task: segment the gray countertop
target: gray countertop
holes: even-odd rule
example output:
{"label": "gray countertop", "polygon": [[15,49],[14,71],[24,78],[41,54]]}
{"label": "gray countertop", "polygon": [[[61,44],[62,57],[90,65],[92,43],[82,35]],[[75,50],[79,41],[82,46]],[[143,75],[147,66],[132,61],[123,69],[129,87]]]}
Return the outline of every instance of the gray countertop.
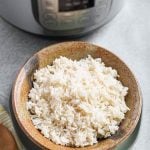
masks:
{"label": "gray countertop", "polygon": [[[89,35],[76,39],[77,40],[83,40],[88,41],[95,44],[100,45],[110,50],[122,58],[128,65],[131,68],[140,84],[143,95],[143,109],[141,121],[133,135],[119,148],[121,149],[128,150],[145,150],[149,149],[150,145],[150,136],[149,132],[150,128],[150,81],[149,77],[150,71],[150,0],[126,0],[126,5],[118,15],[111,22]],[[0,103],[9,111],[9,98],[11,89],[17,73],[19,69],[32,54],[44,47],[53,43],[60,42],[49,38],[47,38],[30,34],[20,30],[14,27],[6,22],[0,18],[0,82]]]}

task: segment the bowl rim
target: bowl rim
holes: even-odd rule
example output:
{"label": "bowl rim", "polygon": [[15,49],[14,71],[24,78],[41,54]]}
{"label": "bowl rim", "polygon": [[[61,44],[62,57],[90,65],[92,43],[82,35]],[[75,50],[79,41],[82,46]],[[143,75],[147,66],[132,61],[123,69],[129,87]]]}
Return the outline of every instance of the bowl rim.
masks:
{"label": "bowl rim", "polygon": [[[20,73],[23,71],[23,67],[34,57],[38,55],[37,54],[48,49],[50,47],[59,45],[64,44],[84,44],[92,46],[99,48],[100,48],[114,56],[125,65],[132,75],[137,85],[138,92],[139,98],[139,104],[140,104],[138,108],[139,108],[137,116],[132,127],[123,137],[118,139],[110,148],[111,149],[115,147],[119,144],[120,144],[126,140],[132,134],[136,127],[142,115],[143,102],[143,98],[141,89],[139,83],[136,78],[134,74],[126,63],[117,55],[109,50],[105,48],[100,45],[93,44],[89,42],[81,41],[69,41],[65,42],[61,42],[52,44],[41,49],[37,51],[27,59],[23,65],[22,64],[16,76],[16,78],[13,84],[11,92],[11,103],[12,111],[17,123],[22,131],[29,139],[30,140],[39,147],[44,149],[48,149],[45,147],[40,143],[28,133],[28,130],[26,130],[23,124],[20,120],[18,116],[17,109],[15,103],[15,96],[14,96],[16,84]],[[74,147],[70,147],[68,148],[82,149],[82,147]],[[63,147],[67,147],[69,146],[65,146]],[[83,147],[83,148],[87,148],[85,147]],[[89,147],[91,146],[86,146]]]}

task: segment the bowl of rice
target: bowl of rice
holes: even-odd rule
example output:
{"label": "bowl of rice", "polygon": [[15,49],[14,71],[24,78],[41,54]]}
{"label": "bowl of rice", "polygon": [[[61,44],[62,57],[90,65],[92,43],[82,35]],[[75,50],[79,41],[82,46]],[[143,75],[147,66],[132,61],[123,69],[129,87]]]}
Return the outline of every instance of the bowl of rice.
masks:
{"label": "bowl of rice", "polygon": [[137,81],[128,66],[118,57],[109,51],[99,46],[98,46],[84,42],[79,42],[66,42],[52,45],[43,49],[32,56],[20,70],[14,85],[12,92],[12,108],[17,122],[24,133],[33,143],[41,149],[58,150],[65,150],[80,149],[85,150],[89,149],[94,150],[99,149],[103,150],[115,148],[120,143],[127,139],[133,132],[139,120],[142,106],[142,100],[140,90]]}

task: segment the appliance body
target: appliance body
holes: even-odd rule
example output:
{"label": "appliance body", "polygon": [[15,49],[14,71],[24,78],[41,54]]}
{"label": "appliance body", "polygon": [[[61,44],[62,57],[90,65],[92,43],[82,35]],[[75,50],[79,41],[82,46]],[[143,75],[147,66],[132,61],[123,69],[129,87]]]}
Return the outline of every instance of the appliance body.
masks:
{"label": "appliance body", "polygon": [[103,25],[113,18],[119,11],[123,7],[124,0],[4,0],[0,2],[0,15],[6,20],[12,24],[26,31],[37,34],[55,36],[65,36],[82,35],[91,31]]}

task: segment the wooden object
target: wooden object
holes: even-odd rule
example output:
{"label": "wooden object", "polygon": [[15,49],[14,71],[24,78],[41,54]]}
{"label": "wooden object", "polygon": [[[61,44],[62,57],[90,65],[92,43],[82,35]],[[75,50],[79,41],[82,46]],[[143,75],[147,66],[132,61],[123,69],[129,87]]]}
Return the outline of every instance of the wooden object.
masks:
{"label": "wooden object", "polygon": [[[120,143],[128,138],[131,134],[135,128],[137,124],[140,117],[142,105],[142,99],[140,89],[136,79],[131,71],[123,61],[118,57],[109,51],[101,47],[97,46],[84,42],[65,42],[58,44],[52,45],[41,50],[31,57],[21,69],[14,84],[12,92],[12,100],[13,110],[17,121],[19,125],[23,131],[29,138],[33,142],[41,148],[43,149],[60,150],[104,150],[111,149],[115,147]],[[95,58],[101,57],[106,66],[110,66],[118,71],[118,73],[120,76],[119,80],[126,86],[129,87],[129,92],[126,97],[126,101],[127,105],[130,109],[126,114],[125,118],[120,125],[120,127],[117,133],[109,138],[101,140],[100,142],[92,146],[81,148],[68,147],[64,146],[58,145],[45,138],[33,125],[30,119],[29,113],[26,108],[26,102],[28,98],[28,93],[32,86],[33,72],[34,74],[35,70],[46,66],[47,65],[52,63],[54,59],[60,56],[65,56],[74,60],[78,60],[85,57],[89,54]]]}

